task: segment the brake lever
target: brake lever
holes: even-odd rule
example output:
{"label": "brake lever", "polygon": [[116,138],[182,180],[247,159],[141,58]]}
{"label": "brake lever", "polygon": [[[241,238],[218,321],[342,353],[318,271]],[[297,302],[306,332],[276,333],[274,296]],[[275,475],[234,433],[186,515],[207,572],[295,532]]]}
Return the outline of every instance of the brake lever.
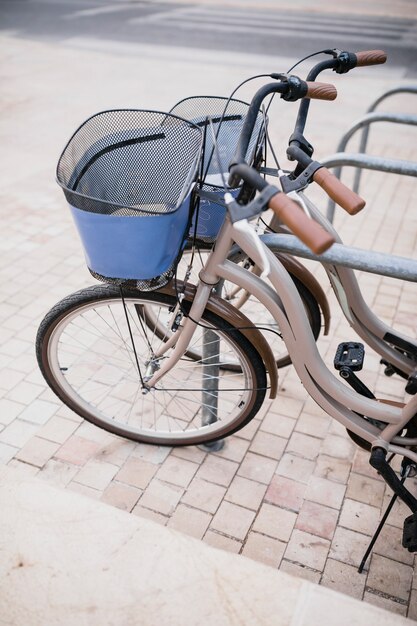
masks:
{"label": "brake lever", "polygon": [[308,187],[312,180],[313,176],[317,170],[323,167],[322,164],[316,161],[311,161],[311,163],[305,168],[301,174],[294,179],[289,178],[287,175],[280,177],[280,181],[282,189],[288,196],[291,192],[300,191]]}

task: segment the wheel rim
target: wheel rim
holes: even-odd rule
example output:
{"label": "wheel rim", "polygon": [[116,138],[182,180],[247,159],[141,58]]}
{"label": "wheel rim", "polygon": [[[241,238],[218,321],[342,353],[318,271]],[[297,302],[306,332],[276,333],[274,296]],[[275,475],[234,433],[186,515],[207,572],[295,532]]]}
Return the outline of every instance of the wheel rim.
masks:
{"label": "wheel rim", "polygon": [[[253,375],[250,364],[243,351],[225,332],[212,329],[213,325],[205,319],[204,324],[212,328],[206,331],[198,330],[192,341],[192,348],[200,352],[201,343],[210,344],[215,336],[221,345],[215,358],[211,356],[196,360],[185,357],[157,384],[157,389],[143,395],[125,312],[120,299],[108,299],[93,304],[87,303],[71,312],[57,322],[50,335],[47,345],[47,359],[54,382],[68,399],[75,410],[94,423],[125,436],[153,442],[198,442],[221,437],[245,420],[253,404]],[[142,377],[154,353],[164,340],[136,315],[136,306],[152,307],[159,329],[170,316],[168,303],[162,302],[151,304],[149,299],[127,298],[125,302]],[[207,381],[213,382],[213,367],[218,388],[208,389]],[[213,418],[213,412],[217,415],[217,422],[202,425]],[[232,364],[233,371],[223,368],[222,364]]]}

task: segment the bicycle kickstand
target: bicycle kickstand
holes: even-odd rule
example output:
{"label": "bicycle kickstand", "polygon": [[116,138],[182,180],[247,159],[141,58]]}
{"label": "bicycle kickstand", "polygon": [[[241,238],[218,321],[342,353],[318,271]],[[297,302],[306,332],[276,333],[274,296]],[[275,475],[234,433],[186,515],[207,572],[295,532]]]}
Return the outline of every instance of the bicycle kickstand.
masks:
{"label": "bicycle kickstand", "polygon": [[[358,573],[362,573],[367,560],[381,532],[392,509],[398,497],[398,492],[394,492],[392,497],[372,538],[364,555],[358,568]],[[415,471],[415,465],[408,459],[404,458],[401,465],[399,484],[403,485],[405,481],[409,476],[414,469]],[[389,464],[395,455],[393,454],[386,463]],[[404,534],[407,533],[404,526]],[[404,544],[404,538],[403,540],[403,546]]]}

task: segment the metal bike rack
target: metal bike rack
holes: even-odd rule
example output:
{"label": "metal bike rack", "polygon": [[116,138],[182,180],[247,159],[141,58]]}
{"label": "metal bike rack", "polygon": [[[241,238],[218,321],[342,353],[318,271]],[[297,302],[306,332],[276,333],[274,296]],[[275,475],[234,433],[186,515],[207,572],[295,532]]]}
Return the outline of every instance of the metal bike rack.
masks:
{"label": "metal bike rack", "polygon": [[[340,178],[343,165],[357,167],[353,187],[354,191],[358,192],[362,169],[366,169],[417,177],[417,163],[402,160],[371,156],[365,153],[371,124],[379,121],[417,126],[417,116],[403,114],[383,113],[374,113],[375,108],[388,97],[400,93],[408,93],[417,94],[417,86],[405,86],[389,90],[377,99],[369,108],[367,114],[352,126],[344,135],[339,143],[336,154],[322,160],[323,165],[330,168],[335,168],[335,175]],[[345,152],[347,144],[353,135],[362,128],[359,152],[350,154]],[[334,201],[330,200],[327,209],[327,217],[331,223],[334,217],[335,205]]]}
{"label": "metal bike rack", "polygon": [[262,235],[261,238],[264,243],[292,255],[333,265],[342,266],[371,273],[417,283],[417,260],[387,254],[334,243],[329,250],[320,255],[316,255],[295,236],[287,234],[274,234],[270,235]]}

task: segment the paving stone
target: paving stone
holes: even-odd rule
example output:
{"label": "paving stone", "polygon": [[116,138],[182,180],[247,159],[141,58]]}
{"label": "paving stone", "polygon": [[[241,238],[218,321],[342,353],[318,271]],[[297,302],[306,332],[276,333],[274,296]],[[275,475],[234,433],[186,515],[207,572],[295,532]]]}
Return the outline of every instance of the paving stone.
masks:
{"label": "paving stone", "polygon": [[112,464],[91,459],[84,465],[74,477],[73,481],[98,490],[103,491],[119,471],[119,467]]}
{"label": "paving stone", "polygon": [[339,510],[341,506],[345,492],[345,486],[335,482],[315,476],[312,476],[308,482],[308,487],[306,496],[308,500],[334,508]]}
{"label": "paving stone", "polygon": [[333,537],[338,518],[338,512],[335,510],[330,508],[313,502],[305,501],[302,506],[298,515],[295,527],[299,530],[313,534],[323,538],[331,540]]}
{"label": "paving stone", "polygon": [[216,484],[227,487],[231,482],[238,468],[238,464],[234,462],[219,457],[214,455],[207,455],[197,472],[197,477],[204,480],[216,483]]}
{"label": "paving stone", "polygon": [[251,441],[253,437],[259,428],[260,426],[260,421],[256,420],[257,419],[252,419],[249,423],[238,431],[235,435],[236,437],[241,438],[248,441]]}
{"label": "paving stone", "polygon": [[122,482],[141,489],[145,489],[152,479],[157,471],[158,467],[151,463],[136,458],[130,457],[117,473],[115,477],[117,481]]}
{"label": "paving stone", "polygon": [[216,512],[225,495],[226,491],[224,487],[202,480],[198,478],[194,478],[188,487],[186,492],[182,498],[182,503],[187,504],[191,506],[213,514]]}
{"label": "paving stone", "polygon": [[36,436],[29,440],[17,454],[16,458],[21,461],[42,468],[51,458],[60,446],[56,443],[48,441]]}
{"label": "paving stone", "polygon": [[322,415],[324,416],[311,415],[303,411],[298,419],[296,423],[295,430],[298,432],[318,438],[324,438],[329,428],[331,420],[328,416]]}
{"label": "paving stone", "polygon": [[414,620],[417,621],[417,592],[416,590],[412,590],[410,597],[409,604],[409,609],[407,615],[407,616],[410,620]]}
{"label": "paving stone", "polygon": [[247,533],[253,522],[255,516],[254,512],[226,501],[224,501],[219,508],[211,523],[210,529],[217,531],[241,541],[245,538]]}
{"label": "paving stone", "polygon": [[392,526],[389,522],[389,518],[384,526],[373,549],[373,552],[379,555],[413,566],[415,555],[402,547],[402,539],[403,529]]}
{"label": "paving stone", "polygon": [[295,529],[292,534],[285,553],[285,559],[296,562],[318,570],[323,570],[329,550],[330,544],[328,540],[320,538],[314,535]]}
{"label": "paving stone", "polygon": [[352,473],[351,472],[347,486],[346,497],[376,507],[381,507],[385,490],[385,484],[372,478],[358,474]]}
{"label": "paving stone", "polygon": [[307,484],[309,481],[314,469],[315,465],[312,460],[300,458],[292,454],[285,453],[279,463],[277,469],[277,474],[281,475],[296,481]]}
{"label": "paving stone", "polygon": [[272,406],[270,410],[271,413],[276,413],[277,415],[286,416],[290,417],[294,419],[298,418],[302,410],[304,405],[304,401],[299,399],[295,397],[286,396],[281,393],[278,397],[276,402]]}
{"label": "paving stone", "polygon": [[410,593],[413,574],[413,570],[410,566],[386,558],[373,553],[371,560],[367,581],[367,586],[373,589],[398,598],[408,601]]}
{"label": "paving stone", "polygon": [[136,444],[131,441],[124,440],[120,438],[114,438],[111,442],[100,447],[94,457],[97,460],[103,461],[122,467],[126,461],[130,456],[134,457]]}
{"label": "paving stone", "polygon": [[37,425],[27,422],[17,418],[3,429],[0,435],[0,443],[9,445],[19,449],[23,447],[35,434],[38,428]]}
{"label": "paving stone", "polygon": [[236,436],[232,436],[225,439],[225,444],[222,450],[213,454],[223,458],[228,459],[232,461],[239,462],[244,458],[249,446],[249,441],[243,439]]}
{"label": "paving stone", "polygon": [[17,453],[19,452],[19,448],[0,442],[0,464],[8,464],[10,460],[14,458]]}
{"label": "paving stone", "polygon": [[142,491],[134,487],[120,483],[115,482],[111,482],[104,491],[101,499],[108,504],[129,512],[133,509],[142,493]]}
{"label": "paving stone", "polygon": [[372,536],[378,525],[380,518],[380,509],[369,505],[346,498],[342,507],[339,524],[344,527]]}
{"label": "paving stone", "polygon": [[322,453],[331,457],[334,457],[349,460],[353,459],[355,452],[355,446],[346,434],[344,437],[329,434],[323,441],[321,449]]}
{"label": "paving stone", "polygon": [[292,510],[298,512],[303,504],[306,490],[306,485],[282,476],[275,474],[268,487],[265,497],[265,501],[283,508]]}
{"label": "paving stone", "polygon": [[[19,383],[25,378],[25,374],[11,368],[2,368],[0,371],[0,388],[7,390],[11,390]],[[1,337],[0,340],[1,343]]]}
{"label": "paving stone", "polygon": [[91,458],[95,455],[100,448],[100,445],[96,442],[85,439],[76,435],[72,435],[62,446],[55,455],[56,459],[73,464],[82,466]]}
{"label": "paving stone", "polygon": [[286,548],[286,544],[273,538],[254,532],[250,532],[242,551],[243,555],[276,568],[279,567],[283,555]]}
{"label": "paving stone", "polygon": [[297,517],[295,513],[280,508],[266,503],[261,506],[261,508],[253,526],[253,530],[285,542],[289,540],[295,524]]}
{"label": "paving stone", "polygon": [[132,509],[132,514],[148,519],[157,523],[164,526],[168,523],[169,517],[163,515],[138,504]]}
{"label": "paving stone", "polygon": [[44,390],[44,389],[41,385],[37,385],[23,381],[18,385],[14,386],[8,394],[8,399],[28,405],[34,401]]}
{"label": "paving stone", "polygon": [[290,417],[285,416],[276,414],[271,412],[266,415],[261,423],[260,430],[288,439],[294,429],[296,424],[296,420]]}
{"label": "paving stone", "polygon": [[203,540],[206,543],[216,548],[231,552],[236,554],[240,552],[242,545],[242,543],[236,540],[209,529],[205,534]]}
{"label": "paving stone", "polygon": [[50,441],[62,444],[74,433],[78,426],[74,422],[58,416],[53,415],[38,432],[38,436]]}
{"label": "paving stone", "polygon": [[321,454],[316,461],[316,465],[314,471],[314,475],[336,482],[347,484],[351,469],[351,462],[344,459],[339,459]]}
{"label": "paving stone", "polygon": [[179,504],[175,511],[168,522],[167,526],[192,536],[198,539],[202,539],[212,519],[210,514],[182,504]]}
{"label": "paving stone", "polygon": [[157,473],[157,477],[161,480],[167,482],[183,487],[187,487],[198,469],[199,466],[195,463],[174,457],[170,456],[163,463]]}
{"label": "paving stone", "polygon": [[38,467],[22,462],[16,459],[12,459],[7,465],[12,468],[17,472],[25,476],[35,477],[33,476],[39,477],[40,471]]}
{"label": "paving stone", "polygon": [[253,481],[240,476],[235,476],[225,496],[226,500],[239,505],[256,511],[259,507],[265,494],[266,488],[265,484]]}
{"label": "paving stone", "polygon": [[277,465],[277,461],[248,452],[241,464],[238,471],[238,475],[256,482],[268,484],[274,473]]}
{"label": "paving stone", "polygon": [[330,559],[327,560],[321,581],[321,584],[335,590],[358,599],[362,599],[364,591],[366,579],[366,575],[357,573],[357,568],[342,562]]}
{"label": "paving stone", "polygon": [[81,494],[93,499],[98,500],[102,497],[102,492],[98,490],[88,486],[72,481],[71,481],[67,487],[70,491],[74,491]]}
{"label": "paving stone", "polygon": [[[186,458],[185,453],[182,455],[178,454],[179,450],[193,450],[193,448],[179,448],[175,449],[176,454],[173,454],[173,449],[167,446],[155,446],[147,444],[137,444],[133,442],[123,441],[126,447],[128,443],[131,447],[130,450],[123,451],[123,454],[130,454],[134,457],[147,461],[156,465],[161,465],[167,458],[171,454],[182,458]],[[110,443],[108,447],[114,447],[115,442]],[[121,442],[118,438],[116,442]],[[189,460],[194,460],[190,458]]]}
{"label": "paving stone", "polygon": [[320,449],[322,445],[322,440],[303,433],[295,432],[291,435],[285,452],[293,454],[293,455],[302,457],[306,459],[314,460],[318,457]]}
{"label": "paving stone", "polygon": [[162,482],[156,479],[153,479],[146,488],[139,502],[140,507],[144,507],[165,515],[171,515],[175,509],[184,492],[183,488]]}
{"label": "paving stone", "polygon": [[407,606],[404,604],[385,597],[372,592],[366,591],[364,595],[364,601],[368,603],[379,607],[391,612],[401,615],[406,616],[407,610]]}
{"label": "paving stone", "polygon": [[272,434],[261,431],[258,431],[255,435],[249,449],[253,453],[273,459],[279,460],[281,458],[287,444],[287,440],[281,437],[278,437]]}
{"label": "paving stone", "polygon": [[39,478],[57,487],[64,488],[71,482],[79,470],[79,466],[54,459],[50,459],[44,466],[38,474]]}
{"label": "paving stone", "polygon": [[30,402],[30,403],[19,415],[20,419],[37,424],[41,425],[46,424],[51,417],[57,412],[58,405],[54,403],[39,399],[34,400]]}
{"label": "paving stone", "polygon": [[352,471],[363,475],[368,476],[373,479],[379,480],[383,482],[382,478],[369,463],[369,453],[359,449],[356,452],[353,460]]}
{"label": "paving stone", "polygon": [[[329,555],[330,558],[349,564],[357,568],[361,562],[364,555],[368,547],[370,539],[368,536],[341,527],[337,527],[333,538]],[[369,562],[365,567],[369,569]]]}
{"label": "paving stone", "polygon": [[280,570],[285,572],[298,578],[301,578],[317,584],[319,583],[321,577],[321,573],[317,571],[302,565],[283,559],[280,566]]}

